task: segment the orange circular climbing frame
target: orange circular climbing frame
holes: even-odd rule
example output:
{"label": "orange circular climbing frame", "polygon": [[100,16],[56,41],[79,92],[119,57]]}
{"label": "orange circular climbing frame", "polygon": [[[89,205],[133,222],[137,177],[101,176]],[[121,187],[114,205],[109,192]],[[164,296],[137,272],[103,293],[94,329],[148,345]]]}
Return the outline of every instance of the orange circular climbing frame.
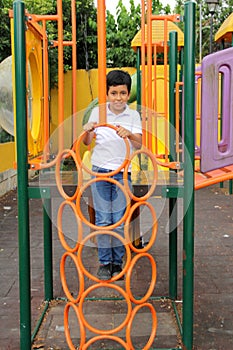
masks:
{"label": "orange circular climbing frame", "polygon": [[[60,271],[61,281],[63,288],[64,291],[69,301],[71,301],[74,303],[78,303],[82,294],[84,290],[84,277],[80,269],[78,262],[77,256],[72,253],[68,252],[65,252],[62,257],[60,264]],[[76,267],[77,273],[78,271],[79,281],[79,292],[77,298],[75,299],[69,290],[68,286],[67,285],[65,270],[65,264],[67,257],[70,257],[73,261]]]}
{"label": "orange circular climbing frame", "polygon": [[[80,146],[86,132],[83,132],[78,139],[75,146],[76,152],[65,150],[59,153],[58,161],[56,166],[57,184],[60,193],[64,199],[58,210],[58,229],[60,241],[66,252],[61,259],[60,270],[62,285],[68,300],[64,313],[64,323],[66,338],[70,349],[75,349],[71,339],[69,328],[69,311],[72,306],[75,311],[80,328],[80,341],[79,348],[84,350],[89,348],[92,344],[105,339],[114,341],[120,344],[124,349],[133,349],[131,330],[134,319],[143,307],[150,309],[152,320],[152,328],[151,333],[144,350],[149,349],[153,343],[154,338],[156,334],[157,322],[156,313],[153,306],[149,301],[156,284],[156,264],[153,258],[148,252],[155,242],[157,233],[157,219],[155,211],[153,207],[147,200],[153,194],[156,187],[158,175],[157,170],[157,163],[151,152],[145,149],[136,151],[130,155],[129,139],[124,139],[126,146],[126,151],[125,158],[120,167],[112,172],[104,173],[95,173],[84,165],[80,156]],[[107,181],[117,186],[121,190],[125,197],[126,205],[125,213],[118,222],[108,226],[103,227],[97,226],[88,220],[84,215],[83,201],[81,200],[83,196],[91,196],[91,186],[95,183],[101,181]],[[88,241],[93,242],[95,237],[102,234],[111,236],[119,240],[125,247],[125,262],[121,273],[107,281],[103,281],[88,270],[84,261],[85,254],[83,253],[84,247],[88,246]],[[87,296],[99,288],[111,289],[120,294],[121,298],[116,298],[127,304],[127,311],[121,324],[111,329],[99,329],[90,324],[84,314],[86,300],[93,300]],[[153,168],[153,182],[148,192],[143,197],[136,197],[132,192],[128,180],[128,170],[133,157],[143,153],[150,158]],[[135,247],[130,240],[130,232],[131,222],[135,211],[139,210],[143,207],[148,208],[151,214],[152,222],[151,235],[148,245],[140,249]],[[131,285],[133,273],[139,260],[144,258],[149,260],[151,267],[151,280],[144,295],[139,299],[134,296],[131,290]],[[70,155],[74,160],[78,173],[78,185],[75,192],[71,197],[66,194],[62,185],[60,170],[60,166],[61,160]],[[62,227],[65,206],[67,206],[72,210],[77,221],[77,241],[73,248],[69,246],[65,239]],[[76,267],[79,280],[79,288],[76,299],[68,288],[65,270],[65,264],[68,257],[71,259]],[[111,177],[123,170],[123,184]],[[124,235],[123,237],[114,231],[120,224],[124,224]],[[93,178],[87,182],[82,176],[83,170],[87,171]],[[126,342],[116,334],[125,328],[126,336]],[[86,329],[97,335],[86,341]],[[92,231],[88,234],[84,236],[83,231],[83,224],[88,226]],[[92,281],[92,285],[85,290],[84,280],[88,279]],[[116,127],[106,124],[99,124],[95,127],[109,127],[116,130]],[[120,286],[114,283],[123,277],[126,277]],[[136,254],[133,258],[131,255],[131,250]],[[131,200],[135,201],[134,205]],[[136,305],[133,309],[133,304]]]}
{"label": "orange circular climbing frame", "polygon": [[[84,326],[88,328],[91,332],[102,335],[110,335],[118,332],[122,330],[128,323],[130,319],[132,310],[132,305],[129,297],[123,288],[122,288],[116,284],[106,283],[107,282],[102,282],[93,285],[86,289],[82,294],[79,305],[80,315],[80,317],[83,322]],[[112,289],[116,291],[124,297],[122,298],[126,301],[127,307],[127,313],[125,318],[122,323],[118,326],[112,329],[108,330],[99,329],[94,327],[88,323],[83,313],[83,304],[85,303],[85,299],[89,293],[93,292],[92,291],[102,287]]]}
{"label": "orange circular climbing frame", "polygon": [[[81,182],[82,176],[79,165],[77,161],[76,156],[74,151],[69,149],[64,149],[66,150],[61,151],[58,155],[56,163],[56,170],[55,168],[56,176],[56,183],[59,191],[62,197],[68,200],[73,201],[76,197],[79,191],[79,187]],[[61,174],[62,172],[60,168],[62,159],[67,157],[70,156],[73,158],[77,169],[78,175],[78,182],[77,187],[75,193],[71,196],[68,195],[64,190],[62,184]]]}
{"label": "orange circular climbing frame", "polygon": [[[146,200],[153,194],[156,187],[158,177],[157,164],[156,160],[152,152],[148,150],[144,149],[143,149],[135,151],[131,156],[130,155],[129,161],[126,165],[126,166],[124,170],[124,183],[131,198],[135,201],[142,201]],[[153,181],[149,190],[144,196],[140,197],[135,196],[131,191],[127,180],[127,176],[130,163],[135,156],[140,154],[146,154],[150,159],[152,163],[154,171],[153,174]]]}
{"label": "orange circular climbing frame", "polygon": [[[90,169],[84,164],[83,163],[80,154],[81,154],[80,150],[81,142],[82,142],[85,135],[86,135],[87,131],[84,131],[79,137],[76,143],[76,149],[77,161],[80,166],[87,172],[93,176],[100,177],[104,176],[106,177],[110,177],[115,175],[121,171],[122,169],[126,167],[128,162],[129,162],[130,151],[130,147],[129,140],[126,138],[123,139],[125,143],[126,147],[126,151],[125,158],[121,165],[116,170],[105,173],[101,173],[95,172]],[[99,127],[107,127],[114,130],[118,130],[116,129],[118,128],[110,124],[103,123],[95,125],[95,129]]]}
{"label": "orange circular climbing frame", "polygon": [[126,253],[126,258],[125,265],[121,272],[117,276],[113,277],[109,281],[113,282],[120,278],[125,274],[129,267],[131,259],[131,253],[129,245],[125,238],[121,236],[117,233],[113,231],[101,230],[103,231],[99,231],[93,232],[84,238],[80,243],[79,253],[77,257],[78,257],[78,262],[79,266],[82,271],[88,278],[97,282],[102,282],[99,279],[87,271],[87,270],[84,266],[82,260],[82,252],[86,242],[91,239],[95,237],[96,235],[107,234],[116,238],[120,240],[125,247]]}
{"label": "orange circular climbing frame", "polygon": [[76,350],[77,348],[73,343],[71,339],[69,323],[69,312],[70,308],[73,308],[76,314],[78,321],[80,329],[80,341],[79,348],[82,349],[85,343],[86,333],[85,328],[82,322],[81,322],[79,310],[77,306],[71,302],[68,302],[65,307],[64,312],[64,329],[67,342],[70,349],[71,350]]}
{"label": "orange circular climbing frame", "polygon": [[82,221],[87,225],[92,228],[96,230],[101,230],[104,228],[101,226],[97,226],[87,220],[83,214],[81,210],[81,206],[80,204],[82,195],[87,188],[93,184],[97,182],[103,181],[110,182],[114,184],[119,187],[122,192],[124,193],[126,200],[126,209],[124,214],[120,220],[114,224],[106,226],[105,227],[104,225],[105,229],[110,230],[114,229],[124,222],[129,212],[130,208],[130,199],[126,190],[123,185],[116,180],[112,178],[102,176],[97,177],[99,178],[94,178],[86,183],[85,185],[81,187],[78,193],[76,201],[76,206],[77,212]]}
{"label": "orange circular climbing frame", "polygon": [[[72,253],[78,250],[79,244],[82,238],[82,223],[80,219],[77,214],[75,204],[72,202],[67,200],[62,202],[59,208],[57,218],[58,235],[61,243],[64,249]],[[63,232],[62,225],[62,219],[65,206],[67,206],[71,208],[74,214],[77,224],[77,240],[75,245],[73,248],[69,246],[65,239]]]}
{"label": "orange circular climbing frame", "polygon": [[134,309],[132,313],[132,316],[127,326],[126,331],[126,336],[127,344],[129,344],[130,348],[130,349],[134,349],[131,338],[131,334],[132,324],[137,312],[144,307],[150,308],[148,309],[150,310],[152,317],[152,329],[150,337],[147,343],[143,348],[143,350],[149,350],[151,347],[153,343],[154,339],[156,335],[157,325],[157,317],[156,312],[153,307],[150,303],[145,303],[141,305],[137,305]]}

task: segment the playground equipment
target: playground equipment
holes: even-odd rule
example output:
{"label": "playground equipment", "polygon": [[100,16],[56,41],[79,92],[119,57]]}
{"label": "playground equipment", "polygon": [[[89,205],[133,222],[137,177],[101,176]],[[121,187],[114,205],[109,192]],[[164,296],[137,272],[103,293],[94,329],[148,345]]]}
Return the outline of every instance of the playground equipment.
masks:
{"label": "playground equipment", "polygon": [[9,134],[14,135],[14,119],[13,114],[12,91],[12,68],[11,70],[12,65],[12,61],[11,57],[7,57],[0,65],[0,96],[1,100],[0,109],[0,126],[9,133]]}
{"label": "playground equipment", "polygon": [[[147,1],[147,40],[145,41],[144,25],[145,21],[145,1],[142,0],[142,80],[141,91],[147,91],[147,95],[142,94],[142,119],[145,130],[143,138],[144,147],[140,152],[149,156],[153,167],[152,185],[145,196],[140,196],[130,192],[129,188],[119,187],[125,194],[128,203],[126,213],[123,219],[125,223],[125,237],[116,236],[111,227],[99,228],[92,223],[86,222],[95,231],[85,238],[82,236],[81,221],[85,221],[80,205],[81,196],[94,180],[83,183],[82,170],[90,171],[82,162],[79,150],[82,134],[76,144],[76,151],[64,148],[63,124],[64,120],[63,59],[63,45],[71,45],[73,49],[73,87],[72,91],[73,107],[73,116],[76,112],[76,90],[75,1],[71,0],[72,16],[72,42],[63,42],[62,29],[62,0],[57,0],[57,14],[52,16],[39,16],[26,14],[27,21],[34,29],[34,22],[42,21],[43,25],[40,32],[44,53],[47,47],[46,28],[46,20],[55,20],[58,24],[58,39],[56,43],[58,50],[58,73],[59,119],[58,152],[54,159],[50,159],[48,146],[49,136],[45,127],[44,138],[45,150],[43,156],[28,161],[27,132],[27,99],[25,91],[27,85],[25,27],[25,15],[23,2],[16,0],[14,4],[14,38],[15,70],[16,130],[17,144],[18,189],[19,207],[18,213],[19,223],[19,262],[20,284],[20,346],[22,350],[29,349],[40,324],[40,322],[31,336],[30,259],[29,230],[29,198],[44,198],[44,217],[45,293],[46,305],[43,316],[53,298],[52,267],[52,249],[50,211],[51,213],[51,189],[47,187],[29,187],[27,175],[28,164],[38,169],[50,168],[56,165],[56,181],[63,200],[58,212],[58,228],[61,241],[66,251],[61,260],[62,282],[68,301],[65,310],[65,333],[70,349],[74,348],[69,332],[68,314],[71,308],[76,312],[81,331],[80,348],[85,349],[98,339],[113,339],[127,349],[133,349],[130,332],[133,319],[142,307],[148,308],[152,318],[152,328],[150,337],[144,349],[151,348],[156,332],[156,314],[149,301],[156,282],[156,265],[148,250],[155,240],[157,225],[156,215],[153,208],[145,201],[155,190],[157,175],[157,164],[173,170],[168,172],[169,183],[162,188],[163,196],[169,199],[170,226],[169,243],[170,252],[169,259],[169,296],[175,310],[175,302],[177,298],[177,224],[176,201],[179,196],[183,196],[183,297],[182,322],[179,321],[183,345],[186,349],[191,350],[193,343],[193,319],[194,219],[194,193],[195,183],[194,170],[195,148],[195,24],[195,2],[185,2],[184,59],[182,80],[177,79],[177,34],[173,32],[169,34],[169,93],[165,84],[165,98],[169,94],[164,116],[165,123],[164,153],[155,154],[159,147],[154,146],[159,138],[156,132],[156,95],[153,99],[152,78],[152,63],[156,66],[156,61],[152,62],[152,22],[159,18],[153,15],[151,0]],[[82,261],[82,248],[86,241],[102,233],[114,236],[126,244],[126,264],[122,274],[126,273],[126,290],[112,284],[114,278],[108,282],[101,282],[86,270]],[[90,292],[101,287],[117,290],[125,298],[128,309],[126,317],[120,328],[109,331],[92,328],[83,315],[83,303]],[[141,249],[135,248],[129,237],[129,224],[134,213],[140,206],[148,206],[154,223],[152,237],[148,247]],[[105,0],[98,1],[98,25],[99,103],[100,107],[105,104],[106,70]],[[145,296],[139,301],[135,299],[130,290],[130,282],[131,274],[137,260],[144,257],[150,260],[152,272],[150,286]],[[60,163],[68,156],[72,156],[79,176],[75,192],[69,196],[63,186],[60,174]],[[62,229],[62,213],[66,205],[72,209],[79,226],[77,244],[71,248],[65,241]],[[70,293],[66,283],[64,267],[67,256],[74,260],[80,279],[80,289],[76,300]],[[45,53],[43,57],[44,107],[44,125],[48,125],[48,107],[47,58]],[[165,25],[165,69],[168,75],[167,21],[178,20],[178,16],[163,17]],[[199,188],[222,180],[225,176],[213,176],[214,180],[207,176],[199,173],[202,179],[199,183]],[[225,133],[219,143],[218,152],[222,153],[223,138],[231,154],[232,135]],[[84,291],[83,281],[85,276],[96,282],[93,286]],[[126,326],[126,342],[114,335],[117,331]],[[179,91],[180,86],[184,86],[182,108],[178,109]],[[99,335],[86,342],[85,328]],[[100,108],[100,124],[106,124],[105,108]],[[76,125],[73,119],[73,141],[76,141]],[[98,178],[94,181],[106,180],[112,182],[111,178],[104,174],[104,178]],[[131,158],[127,156],[124,164],[126,171]],[[178,130],[183,140],[182,145],[174,130]],[[138,254],[131,260],[130,249]],[[232,168],[227,173],[228,179],[233,177]],[[221,66],[221,71],[227,77],[228,71]],[[183,184],[178,183],[178,176],[182,176]],[[132,311],[132,302],[138,305]],[[130,208],[132,198],[136,203]],[[231,155],[226,160],[232,162]],[[224,169],[232,164],[224,164]],[[74,256],[79,250],[78,259]],[[227,124],[231,119],[225,119]],[[138,61],[138,73],[140,65]],[[202,83],[205,79],[203,74]]]}

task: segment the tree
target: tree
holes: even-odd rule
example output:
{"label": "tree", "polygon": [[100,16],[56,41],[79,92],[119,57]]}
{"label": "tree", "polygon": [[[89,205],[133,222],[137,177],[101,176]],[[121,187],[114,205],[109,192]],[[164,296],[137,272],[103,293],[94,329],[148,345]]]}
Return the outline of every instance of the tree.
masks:
{"label": "tree", "polygon": [[152,13],[157,15],[162,14],[170,14],[171,12],[171,8],[169,4],[168,4],[165,6],[162,5],[159,0],[152,0]]}
{"label": "tree", "polygon": [[78,68],[88,70],[92,68],[97,68],[97,11],[94,5],[93,0],[83,0],[77,2],[77,64]]}
{"label": "tree", "polygon": [[10,21],[8,13],[8,10],[12,8],[12,5],[13,1],[11,0],[0,0],[0,19],[1,17],[0,26],[0,33],[1,37],[0,48],[0,62],[4,60],[6,58],[11,55],[11,48],[10,27]]}
{"label": "tree", "polygon": [[[131,41],[140,28],[141,24],[141,12],[140,5],[135,6],[134,1],[130,0],[130,10],[128,11],[121,0],[119,0],[117,7],[117,15],[116,19],[108,10],[107,13],[106,25],[107,31],[107,63],[108,67],[136,66],[136,55],[131,46]],[[97,22],[96,15],[97,11],[92,0],[76,0],[77,20],[77,68],[89,70],[97,67]],[[202,23],[202,56],[208,54],[210,26],[210,15],[205,0],[197,0],[196,13],[196,55],[197,63],[199,59],[200,25],[200,15]],[[0,28],[1,39],[0,46],[0,62],[5,58],[11,55],[10,23],[8,12],[13,6],[13,0],[0,0],[0,17],[1,15]],[[56,7],[57,0],[25,0],[25,6],[29,13],[42,14],[54,14],[57,12]],[[213,33],[214,35],[223,22],[233,11],[233,0],[220,0],[219,11],[213,17]],[[63,0],[63,8],[64,40],[71,40],[71,21],[70,0]],[[50,47],[49,49],[51,80],[56,82],[57,52],[56,48]],[[170,5],[163,6],[159,0],[152,0],[152,5],[153,13],[158,14],[162,13],[167,14],[171,13]],[[47,27],[48,37],[50,42],[57,39],[57,29],[56,22],[47,22]],[[70,69],[71,65],[71,47],[64,47],[64,71]],[[185,0],[177,0],[174,12],[183,15]],[[182,22],[178,23],[182,31],[185,23]],[[202,16],[200,13],[200,3],[202,6]],[[215,50],[219,48],[215,44]]]}
{"label": "tree", "polygon": [[[208,10],[208,7],[205,0],[197,0],[196,3],[196,58],[196,62],[199,62],[200,52],[199,46],[200,44],[200,38],[202,38],[201,56],[203,57],[209,54],[210,27],[210,14]],[[224,21],[233,11],[233,0],[220,0],[219,5],[218,11],[213,15],[213,36],[220,27]],[[177,0],[174,12],[180,14],[182,17],[184,14],[184,6],[185,0]],[[183,30],[184,28],[184,23],[181,22],[177,25]],[[214,43],[214,51],[220,48]],[[202,23],[200,27],[200,20]],[[201,13],[199,12],[201,8]],[[202,33],[199,31],[202,30]]]}
{"label": "tree", "polygon": [[116,22],[113,15],[107,10],[107,25],[106,23],[107,31],[107,65],[110,67],[120,67],[127,66],[134,67],[136,64],[136,55],[131,46],[131,42],[137,32],[140,28],[141,21],[140,17],[140,6],[135,7],[133,0],[130,0],[130,11],[128,12],[126,8],[123,4],[122,0],[119,0],[117,7],[117,17]]}

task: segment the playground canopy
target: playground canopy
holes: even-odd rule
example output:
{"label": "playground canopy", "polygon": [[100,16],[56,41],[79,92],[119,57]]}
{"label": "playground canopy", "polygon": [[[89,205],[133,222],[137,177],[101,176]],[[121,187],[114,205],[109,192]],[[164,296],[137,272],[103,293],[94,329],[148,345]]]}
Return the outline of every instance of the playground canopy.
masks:
{"label": "playground canopy", "polygon": [[223,40],[226,42],[232,42],[233,24],[233,13],[231,13],[231,15],[227,18],[226,19],[221,26],[217,32],[215,36],[215,42]]}
{"label": "playground canopy", "polygon": [[[157,46],[157,52],[163,52],[164,50],[163,45],[164,47],[164,30],[165,32],[164,20],[154,20],[156,21],[152,21],[152,43],[156,44]],[[171,21],[167,21],[167,41],[169,41],[169,32],[174,31],[178,32],[178,48],[183,47],[184,45],[184,35],[182,31],[176,24]],[[136,48],[141,46],[142,41],[141,36],[141,30],[139,30],[139,31],[135,36],[133,39],[131,44],[132,48],[136,50]],[[147,25],[145,25],[145,40],[147,40]]]}

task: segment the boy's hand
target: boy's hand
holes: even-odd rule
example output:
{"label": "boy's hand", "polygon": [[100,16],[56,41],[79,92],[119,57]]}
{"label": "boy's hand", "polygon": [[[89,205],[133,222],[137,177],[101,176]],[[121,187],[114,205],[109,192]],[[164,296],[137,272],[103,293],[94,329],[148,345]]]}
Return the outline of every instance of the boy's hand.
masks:
{"label": "boy's hand", "polygon": [[127,137],[131,143],[134,148],[139,149],[141,148],[142,144],[142,135],[138,133],[133,133],[127,129],[123,127],[118,125],[117,128],[116,132],[120,137],[125,138]]}
{"label": "boy's hand", "polygon": [[95,122],[88,122],[90,123],[86,123],[83,127],[83,130],[89,132],[93,131],[94,130],[97,123]]}
{"label": "boy's hand", "polygon": [[119,136],[123,138],[130,137],[132,134],[130,131],[121,126],[117,126],[117,128],[116,132],[118,135]]}

